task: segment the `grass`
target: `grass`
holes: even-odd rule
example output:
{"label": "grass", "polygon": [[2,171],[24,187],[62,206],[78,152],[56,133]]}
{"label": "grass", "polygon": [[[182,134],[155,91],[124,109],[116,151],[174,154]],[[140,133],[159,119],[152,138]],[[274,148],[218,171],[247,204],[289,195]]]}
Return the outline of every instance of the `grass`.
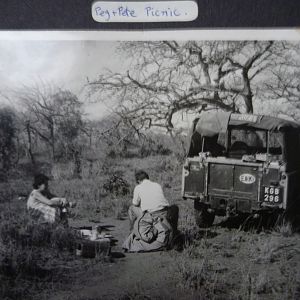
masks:
{"label": "grass", "polygon": [[[252,243],[251,235],[250,233],[238,248],[233,250],[228,248],[229,243],[223,239],[222,247],[215,247],[214,238],[208,242],[206,238],[196,241],[192,244],[188,244],[182,253],[178,254],[174,254],[174,264],[171,268],[172,272],[178,276],[178,282],[181,288],[188,293],[192,292],[196,299],[298,299],[294,296],[299,294],[299,271],[294,269],[282,246],[279,242],[268,239],[264,242],[258,240],[258,249],[250,249],[257,246]],[[278,252],[276,260],[273,260],[274,246]],[[233,256],[225,256],[221,254],[227,251],[231,251]],[[257,260],[253,261],[253,256],[257,256]],[[247,259],[247,255],[252,256]]]}
{"label": "grass", "polygon": [[[66,261],[75,262],[78,258],[74,255],[75,235],[73,231],[66,228],[47,225],[36,226],[27,215],[26,208],[26,199],[31,190],[31,180],[14,180],[10,179],[7,183],[0,183],[0,276],[1,280],[0,287],[0,299],[32,298],[42,288],[57,284],[65,270],[72,270],[72,266],[66,267]],[[51,173],[52,179],[49,183],[51,191],[57,195],[63,196],[72,201],[78,202],[74,211],[74,219],[96,219],[102,216],[108,216],[118,219],[124,218],[131,202],[132,190],[135,184],[134,175],[135,170],[142,168],[148,170],[153,180],[163,181],[169,190],[168,186],[172,186],[173,178],[171,173],[176,172],[178,168],[173,157],[156,156],[152,157],[132,159],[106,159],[102,165],[94,162],[92,168],[88,165],[83,168],[82,178],[72,178],[72,167],[68,164],[54,164]],[[98,257],[94,259],[96,263],[105,263],[105,259]]]}
{"label": "grass", "polygon": [[293,235],[293,228],[291,224],[292,223],[286,222],[285,222],[279,226],[278,225],[275,229],[275,231],[279,232],[282,236],[287,237],[289,237]]}
{"label": "grass", "polygon": [[[299,298],[299,255],[300,251],[297,234],[292,231],[289,224],[283,224],[271,233],[244,232],[236,229],[216,228],[201,230],[197,227],[194,220],[193,203],[181,200],[180,192],[181,186],[181,166],[174,155],[164,156],[159,155],[142,158],[107,158],[102,162],[94,162],[90,170],[88,164],[84,167],[81,179],[72,178],[70,169],[64,164],[57,164],[53,170],[54,179],[50,183],[50,188],[55,194],[64,196],[77,203],[74,213],[74,219],[98,219],[106,215],[120,220],[125,217],[131,201],[133,187],[135,186],[134,173],[136,169],[144,169],[148,171],[151,179],[162,184],[167,198],[171,204],[178,204],[180,209],[179,228],[184,237],[184,249],[180,252],[172,251],[165,255],[171,255],[172,263],[167,267],[174,276],[178,284],[174,288],[184,292],[190,299],[295,299]],[[27,216],[25,208],[26,201],[18,196],[28,194],[31,190],[31,180],[11,180],[0,185],[0,299],[33,298],[35,294],[46,288],[44,295],[52,289],[57,289],[61,285],[60,280],[72,280],[72,274],[89,272],[93,269],[91,261],[79,261],[74,254],[74,233],[66,228],[46,226],[36,227]],[[151,296],[140,287],[135,291],[124,292],[124,299],[147,299]],[[115,175],[125,181],[126,191],[118,187],[118,181],[113,181],[112,188],[104,188]],[[95,263],[100,264],[107,263],[100,257]]]}
{"label": "grass", "polygon": [[[27,215],[25,208],[25,203],[15,200],[11,200],[7,205],[1,204],[0,233],[0,299],[29,299],[42,288],[48,288],[52,284],[63,279],[67,281],[66,273],[73,269],[72,262],[76,262],[77,258],[74,254],[75,248],[76,235],[74,231],[68,228],[43,224],[36,226]],[[68,267],[66,266],[68,261],[72,264]]]}
{"label": "grass", "polygon": [[185,236],[185,247],[181,253],[170,253],[174,258],[174,263],[169,269],[176,275],[180,288],[193,299],[237,299],[241,300],[248,299],[297,299],[300,290],[299,267],[300,247],[297,234],[292,232],[290,226],[286,224],[271,231],[258,233],[254,232],[245,232],[238,229],[220,228],[213,228],[200,230],[195,226],[195,222],[191,216],[193,212],[193,203],[183,202],[180,208],[180,215],[179,226]]}

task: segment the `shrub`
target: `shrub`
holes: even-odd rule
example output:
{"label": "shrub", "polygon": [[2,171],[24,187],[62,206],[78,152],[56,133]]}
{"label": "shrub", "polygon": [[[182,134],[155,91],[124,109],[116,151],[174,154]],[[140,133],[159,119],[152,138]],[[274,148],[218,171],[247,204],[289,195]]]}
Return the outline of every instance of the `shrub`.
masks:
{"label": "shrub", "polygon": [[17,198],[18,196],[27,198],[31,189],[31,182],[26,181],[22,180],[9,180],[8,182],[4,183],[0,183],[0,203],[3,203],[12,201],[12,200]]}
{"label": "shrub", "polygon": [[10,220],[1,222],[0,231],[0,241],[4,246],[8,246],[12,244],[20,248],[29,248],[33,247],[46,248],[54,248],[60,250],[66,249],[68,250],[72,250],[75,243],[75,239],[76,237],[75,233],[72,229],[54,225],[48,224],[35,224],[29,219],[27,225],[21,222],[17,224]]}
{"label": "shrub", "polygon": [[[7,205],[2,207],[0,227],[0,299],[24,299],[30,296],[35,288],[35,284],[40,285],[53,280],[59,270],[54,271],[52,264],[60,261],[63,254],[62,250],[67,250],[72,251],[75,246],[75,232],[68,228],[46,224],[34,224],[32,220],[25,214],[24,208],[19,201],[15,201],[9,206]],[[72,259],[76,257],[71,255]]]}
{"label": "shrub", "polygon": [[2,255],[0,267],[1,274],[5,276],[16,278],[17,276],[28,277],[26,276],[35,277],[43,277],[47,274],[47,270],[46,270],[39,266],[38,261],[41,261],[41,255],[42,257],[41,249],[37,248],[33,248],[29,249],[29,248],[24,249],[16,247],[12,243],[6,247],[5,251]]}
{"label": "shrub", "polygon": [[130,191],[130,187],[128,182],[124,179],[120,173],[114,173],[103,185],[103,189],[108,192],[109,192],[117,196],[122,195],[127,195]]}
{"label": "shrub", "polygon": [[58,226],[52,230],[50,239],[51,243],[52,246],[60,250],[65,250],[73,251],[75,246],[76,236],[75,232],[72,229],[63,227],[64,226]]}

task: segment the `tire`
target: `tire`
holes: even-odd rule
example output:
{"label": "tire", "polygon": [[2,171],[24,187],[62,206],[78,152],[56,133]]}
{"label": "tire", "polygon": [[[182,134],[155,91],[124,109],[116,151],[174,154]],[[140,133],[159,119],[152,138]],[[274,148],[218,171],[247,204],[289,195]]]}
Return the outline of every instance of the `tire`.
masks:
{"label": "tire", "polygon": [[211,226],[212,226],[213,222],[214,222],[215,214],[207,211],[207,205],[195,201],[194,209],[195,217],[196,224],[201,228],[207,228]]}

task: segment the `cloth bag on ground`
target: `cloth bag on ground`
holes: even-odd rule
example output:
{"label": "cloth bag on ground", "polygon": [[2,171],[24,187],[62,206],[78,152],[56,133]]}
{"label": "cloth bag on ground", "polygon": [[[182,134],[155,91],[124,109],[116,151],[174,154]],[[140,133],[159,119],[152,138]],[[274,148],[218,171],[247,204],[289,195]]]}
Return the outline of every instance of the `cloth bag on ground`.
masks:
{"label": "cloth bag on ground", "polygon": [[126,239],[121,247],[129,252],[146,252],[162,250],[167,248],[170,243],[172,239],[173,231],[171,226],[167,220],[165,216],[153,216],[148,212],[144,212],[142,216],[136,220],[133,231]]}

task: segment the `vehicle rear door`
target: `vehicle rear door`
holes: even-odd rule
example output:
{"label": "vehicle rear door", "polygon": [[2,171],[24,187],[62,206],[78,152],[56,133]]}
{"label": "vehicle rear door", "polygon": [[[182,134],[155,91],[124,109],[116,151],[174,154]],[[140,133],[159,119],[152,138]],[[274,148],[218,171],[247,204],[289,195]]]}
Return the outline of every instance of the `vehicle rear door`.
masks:
{"label": "vehicle rear door", "polygon": [[261,178],[261,171],[260,164],[256,163],[244,163],[238,160],[217,161],[217,159],[212,159],[208,164],[208,195],[213,196],[235,199],[247,199],[257,201],[259,196],[258,191]]}

